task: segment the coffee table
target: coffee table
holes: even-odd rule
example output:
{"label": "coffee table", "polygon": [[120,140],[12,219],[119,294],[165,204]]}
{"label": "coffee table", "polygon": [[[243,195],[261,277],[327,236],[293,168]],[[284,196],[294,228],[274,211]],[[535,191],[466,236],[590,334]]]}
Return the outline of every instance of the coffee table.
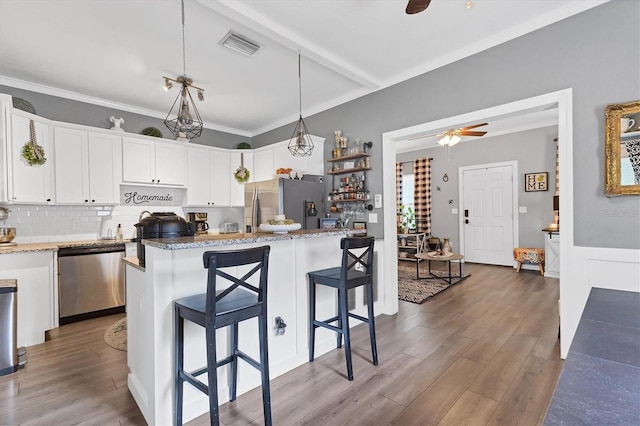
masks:
{"label": "coffee table", "polygon": [[[417,279],[437,278],[442,279],[447,282],[451,285],[453,278],[462,278],[462,260],[464,259],[464,255],[453,253],[449,256],[438,255],[432,254],[434,252],[430,252],[426,253],[421,253],[415,254],[416,259],[427,260],[429,267],[428,265],[429,276],[425,277],[419,277],[419,269],[417,264]],[[446,261],[448,264],[448,276],[443,276],[435,275],[431,269],[431,261]],[[459,275],[452,275],[451,261],[458,260],[459,262]]]}

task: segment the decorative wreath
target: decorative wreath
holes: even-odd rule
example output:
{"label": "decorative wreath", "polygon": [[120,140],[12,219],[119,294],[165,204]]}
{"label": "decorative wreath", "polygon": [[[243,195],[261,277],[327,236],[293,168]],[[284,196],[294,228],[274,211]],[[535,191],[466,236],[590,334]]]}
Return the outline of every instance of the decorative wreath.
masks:
{"label": "decorative wreath", "polygon": [[234,173],[234,177],[238,183],[243,183],[248,181],[250,177],[250,171],[244,167],[242,166],[241,166],[236,169]]}
{"label": "decorative wreath", "polygon": [[37,144],[35,129],[35,126],[33,120],[30,120],[30,139],[22,148],[21,154],[22,158],[26,160],[29,166],[33,166],[42,165],[46,163],[46,159],[45,152],[43,147]]}

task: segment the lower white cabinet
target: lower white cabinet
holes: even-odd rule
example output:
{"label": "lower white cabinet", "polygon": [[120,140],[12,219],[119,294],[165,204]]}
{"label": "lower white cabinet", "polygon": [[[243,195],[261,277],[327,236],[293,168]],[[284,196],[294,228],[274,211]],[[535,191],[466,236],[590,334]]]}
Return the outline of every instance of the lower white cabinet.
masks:
{"label": "lower white cabinet", "polygon": [[119,200],[119,184],[121,180],[121,137],[114,135],[61,127],[54,127],[55,170],[56,202],[60,204],[117,204]]}
{"label": "lower white cabinet", "polygon": [[53,251],[4,254],[0,255],[0,279],[17,279],[17,347],[35,345],[45,342],[45,332],[57,326],[57,293],[55,277],[56,271]]}
{"label": "lower white cabinet", "polygon": [[559,278],[560,274],[560,252],[559,250],[560,240],[558,232],[551,232],[545,235],[545,271],[544,276],[546,277]]}
{"label": "lower white cabinet", "polygon": [[[45,204],[54,202],[54,154],[51,143],[49,122],[31,114],[13,111],[11,121],[11,140],[10,149],[8,154],[11,162],[12,170],[8,185],[9,201],[15,203],[30,203]],[[37,143],[44,148],[47,161],[42,165],[30,166],[21,156],[23,146],[31,140],[30,131],[30,120],[33,120]]]}

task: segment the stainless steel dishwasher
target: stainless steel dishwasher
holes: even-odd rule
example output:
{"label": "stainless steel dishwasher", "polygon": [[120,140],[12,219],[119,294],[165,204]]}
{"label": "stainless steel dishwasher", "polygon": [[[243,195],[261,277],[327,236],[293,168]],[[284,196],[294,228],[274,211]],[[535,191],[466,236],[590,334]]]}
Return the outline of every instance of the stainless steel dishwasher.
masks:
{"label": "stainless steel dishwasher", "polygon": [[59,292],[59,316],[61,325],[86,319],[125,311],[125,280],[124,267],[122,260],[125,254],[125,244],[118,243],[106,245],[60,248],[58,252]]}

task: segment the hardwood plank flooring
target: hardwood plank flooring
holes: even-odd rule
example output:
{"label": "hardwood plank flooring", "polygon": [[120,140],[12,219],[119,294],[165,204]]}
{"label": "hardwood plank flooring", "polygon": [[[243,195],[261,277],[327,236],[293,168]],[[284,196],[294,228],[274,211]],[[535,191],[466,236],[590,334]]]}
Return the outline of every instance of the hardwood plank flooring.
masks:
{"label": "hardwood plank flooring", "polygon": [[[464,270],[473,274],[461,283],[419,305],[401,301],[398,314],[391,316],[381,315],[376,318],[379,366],[372,366],[367,328],[363,325],[353,328],[352,341],[355,381],[347,381],[343,350],[334,350],[271,381],[273,421],[277,425],[533,425],[542,423],[562,366],[559,356],[558,325],[558,280],[541,277],[537,271],[516,271],[507,267],[465,264]],[[51,425],[84,424],[91,425],[145,425],[144,420],[127,388],[126,353],[108,347],[103,341],[104,330],[123,316],[115,315],[63,326],[51,332],[46,343],[27,348],[28,365],[17,373],[0,377],[0,425]],[[222,406],[220,411],[222,424],[251,425],[263,424],[261,394],[257,388]],[[209,424],[208,414],[191,421],[190,425]]]}

